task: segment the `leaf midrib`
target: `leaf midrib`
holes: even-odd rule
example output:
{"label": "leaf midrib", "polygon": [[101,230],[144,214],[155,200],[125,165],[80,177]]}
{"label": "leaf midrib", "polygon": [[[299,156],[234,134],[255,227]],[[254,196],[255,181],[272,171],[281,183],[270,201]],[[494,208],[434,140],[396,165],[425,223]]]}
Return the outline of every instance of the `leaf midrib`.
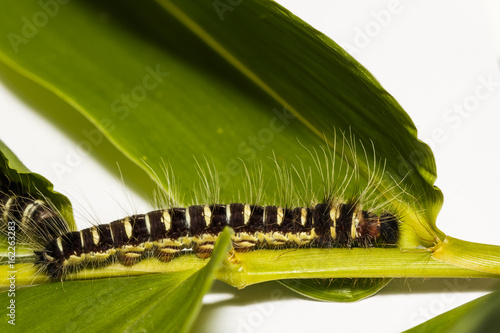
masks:
{"label": "leaf midrib", "polygon": [[169,1],[161,0],[156,0],[160,5],[183,24],[191,31],[210,47],[256,85],[283,106],[319,138],[326,141],[326,142],[332,149],[333,147],[332,143],[317,129],[297,110],[284,98],[267,84],[254,72],[235,57],[231,52],[218,42],[179,8]]}

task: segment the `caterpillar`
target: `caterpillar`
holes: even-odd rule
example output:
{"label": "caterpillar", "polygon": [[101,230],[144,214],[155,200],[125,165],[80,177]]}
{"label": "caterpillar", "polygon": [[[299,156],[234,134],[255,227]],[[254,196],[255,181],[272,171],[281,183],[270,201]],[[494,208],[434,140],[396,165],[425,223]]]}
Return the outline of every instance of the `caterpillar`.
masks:
{"label": "caterpillar", "polygon": [[68,231],[64,221],[46,202],[26,196],[4,195],[0,198],[0,209],[5,226],[12,219],[32,230],[42,248],[34,251],[36,265],[53,279],[62,279],[67,273],[89,265],[104,265],[115,260],[126,266],[132,265],[151,254],[163,261],[167,262],[186,250],[191,250],[202,258],[209,258],[218,235],[226,225],[234,229],[233,245],[234,251],[247,251],[258,248],[297,247],[309,246],[326,248],[345,247],[395,246],[399,236],[399,220],[394,214],[387,212],[378,215],[364,209],[356,202],[342,203],[333,201],[317,204],[311,207],[284,208],[277,206],[263,206],[238,203],[202,205],[194,205],[183,208],[177,207],[128,216],[110,223],[97,225],[78,231]]}

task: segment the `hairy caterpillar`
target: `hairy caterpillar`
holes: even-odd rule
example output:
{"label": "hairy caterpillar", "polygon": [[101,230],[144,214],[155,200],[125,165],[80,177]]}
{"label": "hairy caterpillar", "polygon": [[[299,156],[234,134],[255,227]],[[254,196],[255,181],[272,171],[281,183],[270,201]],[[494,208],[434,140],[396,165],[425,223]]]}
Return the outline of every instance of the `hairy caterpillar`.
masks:
{"label": "hairy caterpillar", "polygon": [[115,258],[124,265],[131,265],[148,255],[153,254],[161,260],[168,261],[185,249],[192,249],[199,257],[209,258],[218,235],[226,225],[234,228],[233,245],[236,251],[245,251],[260,247],[312,246],[323,247],[340,247],[386,245],[395,245],[398,239],[398,220],[395,215],[386,212],[378,216],[371,212],[364,210],[356,203],[339,203],[331,202],[318,204],[313,207],[284,208],[276,206],[262,206],[237,203],[227,204],[195,205],[184,208],[172,208],[131,216],[107,224],[103,224],[74,232],[66,232],[57,236],[54,230],[64,230],[64,222],[45,202],[24,197],[4,194],[0,200],[2,218],[5,225],[11,218],[25,225],[30,224],[36,235],[45,241],[39,241],[43,248],[35,251],[36,257],[35,264],[53,278],[62,278],[66,272],[87,265],[104,264]]}
{"label": "hairy caterpillar", "polygon": [[[154,257],[166,263],[182,253],[193,252],[200,258],[209,258],[219,234],[228,225],[235,233],[232,238],[234,251],[245,251],[264,248],[287,248],[310,247],[326,248],[379,247],[396,246],[399,238],[399,216],[387,205],[378,203],[389,190],[380,188],[386,166],[377,162],[373,146],[373,160],[369,161],[364,145],[360,142],[369,176],[364,190],[359,192],[359,162],[356,158],[356,145],[352,134],[349,140],[342,132],[342,158],[337,166],[332,150],[321,148],[321,152],[307,149],[323,182],[324,195],[322,200],[315,200],[316,194],[312,189],[312,171],[305,168],[301,161],[301,170],[291,166],[301,183],[301,189],[294,188],[291,169],[278,163],[274,155],[278,192],[282,198],[273,204],[262,205],[261,190],[263,186],[262,170],[258,168],[255,179],[245,166],[246,180],[250,193],[246,201],[223,203],[220,199],[219,177],[215,168],[205,159],[208,168],[203,167],[196,161],[200,178],[200,193],[206,194],[194,204],[182,206],[167,195],[167,207],[143,214],[130,215],[106,224],[100,224],[78,231],[71,231],[65,221],[50,204],[27,195],[19,196],[12,193],[5,193],[0,196],[0,211],[4,226],[12,220],[29,240],[35,256],[34,263],[40,271],[55,279],[63,279],[67,274],[85,267],[105,266],[116,261],[126,266],[130,266],[147,257]],[[164,168],[166,185],[177,196],[176,183],[169,170]],[[299,192],[303,200],[291,202],[291,197]],[[345,194],[353,181],[354,192],[350,197]],[[353,157],[354,165],[350,166],[347,160]]]}

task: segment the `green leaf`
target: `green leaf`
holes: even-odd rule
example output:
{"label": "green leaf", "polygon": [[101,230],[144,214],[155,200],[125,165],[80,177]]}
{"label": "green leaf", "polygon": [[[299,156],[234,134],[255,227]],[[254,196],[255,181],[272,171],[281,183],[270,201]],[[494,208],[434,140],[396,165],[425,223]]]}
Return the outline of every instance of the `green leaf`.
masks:
{"label": "green leaf", "polygon": [[290,289],[300,294],[317,300],[343,302],[351,302],[361,300],[370,296],[376,293],[391,281],[391,279],[291,279],[289,280],[279,280],[280,283]]}
{"label": "green leaf", "polygon": [[16,328],[25,331],[69,331],[73,332],[106,331],[112,332],[135,331],[174,332],[187,332],[200,310],[202,297],[210,288],[218,268],[226,257],[231,245],[232,229],[226,228],[218,239],[210,260],[202,269],[165,274],[156,274],[136,277],[55,283],[17,290],[14,298],[6,292],[0,294],[0,301],[4,304],[9,304],[10,299],[14,299],[16,308]]}
{"label": "green leaf", "polygon": [[454,309],[433,318],[405,332],[412,333],[437,332],[469,333],[476,332],[500,332],[500,323],[498,319],[498,315],[500,307],[500,290],[496,292],[486,295],[462,305]]}

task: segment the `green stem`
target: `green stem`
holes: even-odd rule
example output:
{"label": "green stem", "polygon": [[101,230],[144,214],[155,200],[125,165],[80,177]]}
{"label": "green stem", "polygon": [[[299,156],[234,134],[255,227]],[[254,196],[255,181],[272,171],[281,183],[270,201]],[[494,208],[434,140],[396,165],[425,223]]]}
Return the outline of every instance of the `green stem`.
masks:
{"label": "green stem", "polygon": [[456,266],[481,272],[495,274],[500,274],[500,246],[477,243],[465,241],[448,236],[446,236],[445,240],[434,247],[433,257],[438,260]]}
{"label": "green stem", "polygon": [[408,251],[403,252],[398,249],[383,249],[379,248],[365,249],[311,249],[291,250],[255,251],[244,253],[234,253],[230,260],[219,270],[218,279],[239,288],[262,282],[282,279],[305,278],[395,278],[420,277],[426,278],[439,277],[458,277],[477,278],[500,277],[490,272],[482,272],[456,266],[433,259],[431,251],[412,252]]}
{"label": "green stem", "polygon": [[[208,260],[201,259],[193,255],[186,255],[173,260],[167,264],[152,258],[146,259],[132,266],[124,266],[118,263],[98,268],[86,268],[65,277],[65,280],[81,280],[101,278],[142,275],[156,273],[163,273],[178,272],[193,269],[200,269],[208,263]],[[20,263],[11,268],[7,265],[0,265],[0,291],[9,289],[11,281],[6,279],[14,274],[16,287],[33,285],[46,283],[54,281],[50,279],[31,263]]]}
{"label": "green stem", "polygon": [[[403,251],[397,248],[390,249],[386,248],[319,249],[315,248],[273,250],[259,250],[242,253],[232,251],[218,272],[217,278],[233,286],[240,288],[265,281],[300,278],[398,278],[419,277],[423,278],[446,277],[481,278],[500,277],[500,247],[463,241],[447,236],[444,241],[429,249]],[[67,280],[88,279],[184,271],[190,269],[201,269],[208,261],[192,255],[185,255],[166,263],[153,259],[147,259],[130,267],[116,264],[96,269],[84,269],[75,274],[67,276]],[[17,269],[16,282],[17,286],[44,283],[49,281],[43,274],[36,274],[36,268],[31,264],[18,264]],[[0,265],[0,277],[6,277],[8,268]],[[0,278],[0,289],[8,287],[8,280]]]}

